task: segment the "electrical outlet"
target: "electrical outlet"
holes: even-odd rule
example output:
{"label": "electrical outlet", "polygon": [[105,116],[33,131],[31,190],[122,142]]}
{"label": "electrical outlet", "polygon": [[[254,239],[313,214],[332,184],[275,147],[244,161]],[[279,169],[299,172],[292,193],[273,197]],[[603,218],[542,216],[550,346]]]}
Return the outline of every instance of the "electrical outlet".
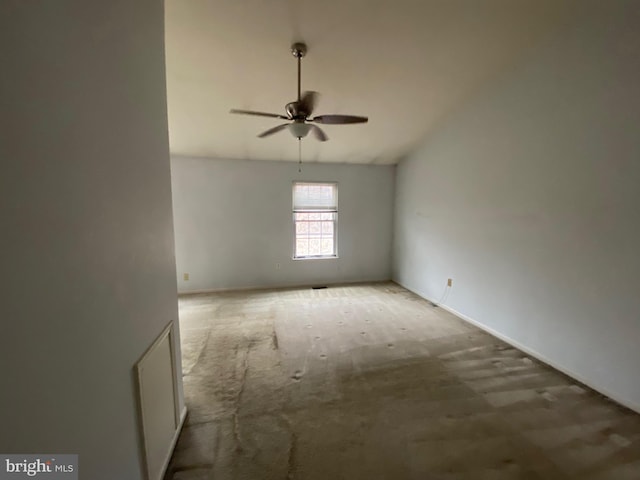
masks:
{"label": "electrical outlet", "polygon": [[183,280],[185,281],[189,281],[189,273],[184,273],[183,276]]}
{"label": "electrical outlet", "polygon": [[452,280],[450,277],[447,281],[447,286],[450,287],[452,286]]}

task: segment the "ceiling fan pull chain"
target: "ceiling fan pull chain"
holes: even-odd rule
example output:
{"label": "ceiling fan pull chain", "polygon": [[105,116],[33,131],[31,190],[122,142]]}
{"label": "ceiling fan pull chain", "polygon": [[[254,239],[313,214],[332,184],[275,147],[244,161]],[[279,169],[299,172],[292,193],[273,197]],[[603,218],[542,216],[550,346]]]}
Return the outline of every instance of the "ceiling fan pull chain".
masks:
{"label": "ceiling fan pull chain", "polygon": [[298,172],[301,173],[302,158],[301,145],[301,139],[299,136],[298,140],[298,144],[299,148],[298,147],[299,153],[299,167]]}

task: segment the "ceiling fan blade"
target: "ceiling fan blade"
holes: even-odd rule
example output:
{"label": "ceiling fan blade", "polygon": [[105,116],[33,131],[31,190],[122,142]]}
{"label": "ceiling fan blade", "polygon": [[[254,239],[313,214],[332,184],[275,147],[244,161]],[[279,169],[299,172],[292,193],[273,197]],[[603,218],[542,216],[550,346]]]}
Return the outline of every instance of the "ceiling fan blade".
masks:
{"label": "ceiling fan blade", "polygon": [[304,92],[300,101],[298,104],[298,111],[303,112],[306,116],[310,116],[312,114],[316,104],[318,96],[318,92],[311,91]]}
{"label": "ceiling fan blade", "polygon": [[241,114],[259,116],[274,118],[278,118],[287,120],[289,118],[283,115],[264,112],[253,111],[249,110],[232,109],[231,108],[230,113],[237,114]]}
{"label": "ceiling fan blade", "polygon": [[367,117],[347,115],[320,115],[309,120],[311,121],[323,124],[350,124],[365,123],[369,121]]}
{"label": "ceiling fan blade", "polygon": [[272,135],[288,127],[290,123],[285,123],[272,128],[265,131],[258,135],[259,138],[264,138],[264,137]]}
{"label": "ceiling fan blade", "polygon": [[328,137],[324,131],[319,127],[315,125],[309,124],[308,124],[313,132],[316,139],[322,142],[327,141]]}

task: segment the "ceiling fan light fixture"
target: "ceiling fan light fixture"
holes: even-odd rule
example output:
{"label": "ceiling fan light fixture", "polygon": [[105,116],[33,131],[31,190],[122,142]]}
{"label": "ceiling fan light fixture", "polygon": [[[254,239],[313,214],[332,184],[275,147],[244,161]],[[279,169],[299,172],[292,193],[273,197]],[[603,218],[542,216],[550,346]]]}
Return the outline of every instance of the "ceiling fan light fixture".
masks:
{"label": "ceiling fan light fixture", "polygon": [[306,137],[311,129],[311,125],[301,122],[294,122],[290,124],[289,123],[288,127],[293,136],[297,138],[302,138]]}

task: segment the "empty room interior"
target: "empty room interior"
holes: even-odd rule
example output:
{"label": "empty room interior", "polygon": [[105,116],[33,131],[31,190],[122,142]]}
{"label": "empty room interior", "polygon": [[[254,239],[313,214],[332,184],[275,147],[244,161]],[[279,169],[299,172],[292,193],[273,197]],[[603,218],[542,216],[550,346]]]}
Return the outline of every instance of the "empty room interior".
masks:
{"label": "empty room interior", "polygon": [[67,458],[76,470],[58,478],[102,480],[387,479],[466,480],[546,479],[633,480],[640,479],[640,188],[640,2],[634,0],[326,0],[196,0],[5,2],[0,6],[1,96],[3,304],[0,478],[27,478],[28,464],[56,469]]}

